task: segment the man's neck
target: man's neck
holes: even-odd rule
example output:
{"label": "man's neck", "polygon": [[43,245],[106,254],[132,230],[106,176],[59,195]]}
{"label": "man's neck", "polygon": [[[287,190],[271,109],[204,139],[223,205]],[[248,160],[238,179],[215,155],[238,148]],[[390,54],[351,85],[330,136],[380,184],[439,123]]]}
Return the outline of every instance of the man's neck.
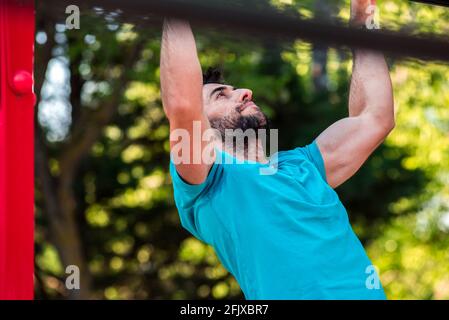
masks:
{"label": "man's neck", "polygon": [[239,160],[252,161],[262,163],[267,163],[269,162],[265,155],[265,152],[260,139],[250,139],[245,147],[236,148],[233,143],[229,144],[223,143],[219,146],[222,150],[232,155]]}

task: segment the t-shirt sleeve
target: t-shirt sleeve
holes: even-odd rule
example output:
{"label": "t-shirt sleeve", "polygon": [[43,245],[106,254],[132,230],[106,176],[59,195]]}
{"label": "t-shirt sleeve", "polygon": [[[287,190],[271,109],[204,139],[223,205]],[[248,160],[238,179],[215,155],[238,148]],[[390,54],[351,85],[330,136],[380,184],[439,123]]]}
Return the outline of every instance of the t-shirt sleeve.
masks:
{"label": "t-shirt sleeve", "polygon": [[316,141],[315,139],[312,143],[303,147],[299,147],[295,149],[296,151],[301,153],[304,156],[316,167],[320,174],[323,179],[327,182],[324,161]]}
{"label": "t-shirt sleeve", "polygon": [[170,157],[170,173],[172,181],[175,201],[179,214],[182,226],[196,237],[204,242],[207,242],[198,230],[200,230],[198,214],[199,214],[198,206],[207,194],[211,193],[216,186],[217,186],[222,175],[222,165],[216,161],[212,165],[205,181],[200,184],[191,184],[187,182],[180,176],[172,159]]}

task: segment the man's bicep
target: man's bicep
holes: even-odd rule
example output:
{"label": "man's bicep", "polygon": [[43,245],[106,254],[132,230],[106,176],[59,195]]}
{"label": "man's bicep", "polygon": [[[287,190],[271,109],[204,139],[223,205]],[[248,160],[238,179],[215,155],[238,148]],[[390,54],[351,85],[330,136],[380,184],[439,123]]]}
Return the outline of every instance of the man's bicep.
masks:
{"label": "man's bicep", "polygon": [[381,128],[372,116],[366,114],[356,117],[349,117],[338,121],[325,130],[316,140],[324,161],[327,180],[330,186],[335,188],[354,175],[371,154],[382,142],[388,133],[385,129]]}

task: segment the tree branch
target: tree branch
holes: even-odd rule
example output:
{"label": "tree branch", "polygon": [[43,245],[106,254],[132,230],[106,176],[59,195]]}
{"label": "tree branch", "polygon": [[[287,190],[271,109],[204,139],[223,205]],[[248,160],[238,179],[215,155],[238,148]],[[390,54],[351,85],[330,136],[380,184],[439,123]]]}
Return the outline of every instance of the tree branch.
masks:
{"label": "tree branch", "polygon": [[118,106],[129,81],[129,72],[139,55],[143,46],[144,42],[140,40],[131,48],[131,52],[124,67],[124,71],[120,77],[115,81],[115,85],[112,91],[114,92],[108,101],[99,109],[93,112],[88,113],[80,119],[80,123],[85,125],[75,127],[73,131],[72,136],[66,144],[59,159],[60,166],[62,175],[66,175],[75,170],[78,165],[80,160],[88,154],[94,144],[100,136],[104,126],[111,122],[116,113]]}

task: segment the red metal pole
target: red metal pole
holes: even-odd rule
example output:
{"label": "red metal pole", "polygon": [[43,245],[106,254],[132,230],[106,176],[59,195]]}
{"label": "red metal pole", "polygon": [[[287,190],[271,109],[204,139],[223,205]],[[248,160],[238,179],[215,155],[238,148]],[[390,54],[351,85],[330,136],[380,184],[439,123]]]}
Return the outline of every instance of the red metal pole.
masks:
{"label": "red metal pole", "polygon": [[35,21],[34,16],[34,0],[0,0],[0,299],[33,299],[34,245],[34,126],[33,119],[35,99],[33,91],[33,66]]}

